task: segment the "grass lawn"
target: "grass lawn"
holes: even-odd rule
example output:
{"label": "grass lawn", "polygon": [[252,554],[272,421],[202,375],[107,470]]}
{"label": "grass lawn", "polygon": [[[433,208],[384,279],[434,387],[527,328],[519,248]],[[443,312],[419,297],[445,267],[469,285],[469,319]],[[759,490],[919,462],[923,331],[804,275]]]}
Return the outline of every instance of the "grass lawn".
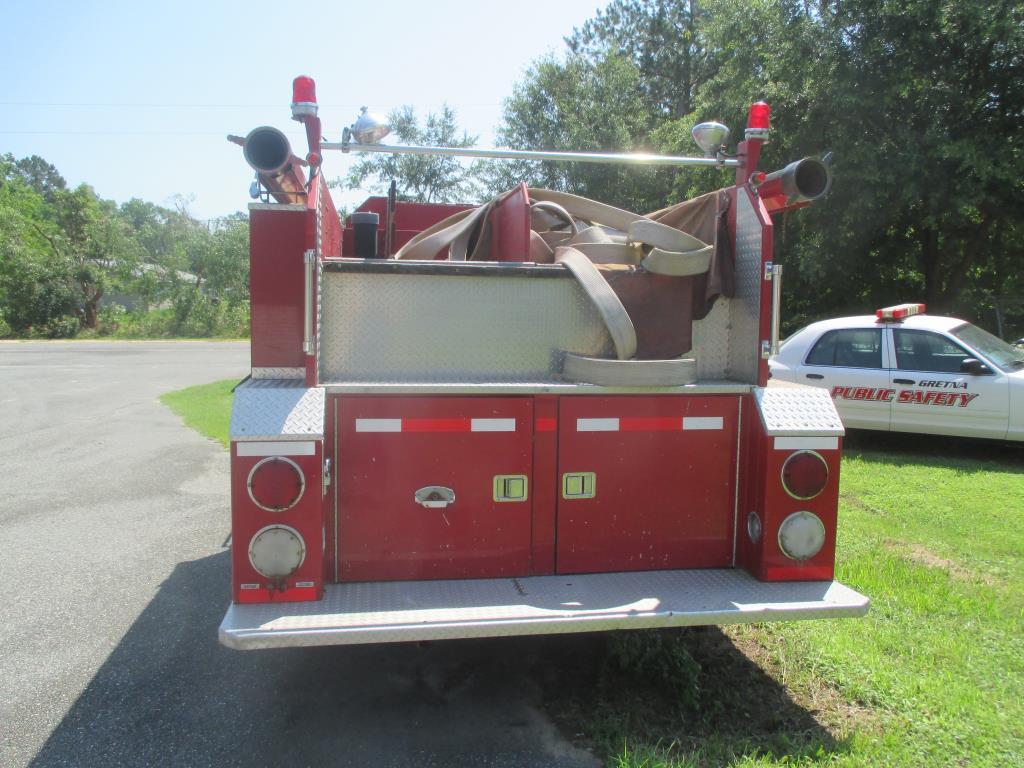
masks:
{"label": "grass lawn", "polygon": [[165,394],[160,398],[161,402],[181,418],[186,425],[207,437],[219,441],[223,446],[228,447],[232,394],[232,389],[238,382],[232,379],[190,387]]}
{"label": "grass lawn", "polygon": [[[1024,448],[911,436],[856,434],[847,440],[842,472],[837,578],[874,600],[867,618],[612,634],[590,654],[582,654],[542,681],[546,707],[566,733],[608,755],[608,764],[620,768],[654,768],[684,766],[1024,766],[1024,480]],[[227,445],[232,380],[172,392],[161,399],[189,425]]]}
{"label": "grass lawn", "polygon": [[622,670],[604,663],[597,671],[598,685],[554,703],[611,755],[614,766],[768,766],[779,765],[896,766],[1024,766],[1024,533],[1020,524],[1024,505],[1024,448],[923,437],[857,434],[848,440],[842,467],[838,578],[874,600],[865,619],[779,623],[682,632],[664,652],[697,661],[696,674],[678,665],[699,693],[680,706],[678,692],[658,678],[659,666],[648,665],[645,688],[626,686]]}

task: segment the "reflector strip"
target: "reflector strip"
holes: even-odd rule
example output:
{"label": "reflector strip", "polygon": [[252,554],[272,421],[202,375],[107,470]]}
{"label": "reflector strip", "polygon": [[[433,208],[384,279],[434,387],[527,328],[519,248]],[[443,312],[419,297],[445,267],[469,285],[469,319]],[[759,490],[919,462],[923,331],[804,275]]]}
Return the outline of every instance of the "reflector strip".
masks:
{"label": "reflector strip", "polygon": [[402,432],[402,419],[355,419],[355,428],[356,432]]}
{"label": "reflector strip", "polygon": [[633,417],[611,418],[585,418],[577,419],[577,432],[641,432],[695,430],[722,430],[724,426],[724,417],[686,417],[671,416],[667,417]]}
{"label": "reflector strip", "polygon": [[682,428],[685,430],[722,430],[724,427],[724,421],[722,417],[684,417]]}
{"label": "reflector strip", "polygon": [[556,429],[557,423],[555,418],[547,417],[544,417],[535,419],[535,432],[554,432]]}
{"label": "reflector strip", "polygon": [[311,441],[240,441],[236,443],[238,456],[264,457],[271,456],[308,456],[315,455],[315,443]]}
{"label": "reflector strip", "polygon": [[470,432],[516,432],[516,422],[515,418],[472,418],[459,417],[455,418],[437,418],[433,419],[421,418],[393,419],[355,419],[355,431],[361,433],[447,433]]}
{"label": "reflector strip", "polygon": [[628,432],[669,431],[680,431],[682,421],[680,417],[624,417],[619,420],[619,431]]}
{"label": "reflector strip", "polygon": [[514,418],[475,418],[471,420],[471,431],[478,432],[515,432],[516,428],[516,422]]}
{"label": "reflector strip", "polygon": [[619,431],[619,418],[593,418],[591,419],[581,418],[577,420],[577,432]]}
{"label": "reflector strip", "polygon": [[774,447],[777,450],[792,449],[806,449],[829,450],[838,449],[838,437],[776,437],[774,440]]}
{"label": "reflector strip", "polygon": [[401,420],[402,427],[401,431],[423,433],[465,432],[470,431],[470,418],[422,419],[410,418]]}

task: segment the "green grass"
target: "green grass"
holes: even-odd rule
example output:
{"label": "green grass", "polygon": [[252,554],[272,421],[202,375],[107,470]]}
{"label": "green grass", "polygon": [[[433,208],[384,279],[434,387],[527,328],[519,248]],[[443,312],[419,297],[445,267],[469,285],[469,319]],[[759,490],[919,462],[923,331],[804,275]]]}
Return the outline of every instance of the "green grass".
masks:
{"label": "green grass", "polygon": [[229,444],[229,432],[232,396],[232,388],[237,384],[237,380],[226,380],[207,384],[194,386],[165,394],[160,398],[161,402],[181,418],[186,425],[203,435],[219,442],[226,448]]}
{"label": "green grass", "polygon": [[[680,768],[684,766],[1024,766],[1024,448],[943,439],[858,435],[848,441],[842,468],[837,578],[873,599],[867,618],[633,633],[628,641],[611,634],[590,656],[582,650],[543,682],[546,707],[562,728],[606,755],[608,764],[617,768]],[[232,380],[172,392],[161,399],[191,427],[227,445]]]}
{"label": "green grass", "polygon": [[[773,695],[762,679],[755,686],[735,671],[708,668],[700,677],[702,710],[640,729],[620,712],[636,706],[627,693],[581,714],[591,736],[611,754],[610,763],[620,768],[705,765],[990,766],[1024,765],[1024,528],[1020,525],[1024,494],[1024,453],[1018,449],[941,440],[941,457],[911,447],[908,440],[868,438],[846,452],[842,468],[838,579],[873,598],[872,610],[865,619],[768,624],[727,629],[725,637],[783,690],[796,710],[775,727],[736,727],[734,713],[715,712],[715,699],[732,701]],[[699,660],[705,655],[701,636],[692,633],[683,640]],[[813,722],[799,722],[801,710]]]}

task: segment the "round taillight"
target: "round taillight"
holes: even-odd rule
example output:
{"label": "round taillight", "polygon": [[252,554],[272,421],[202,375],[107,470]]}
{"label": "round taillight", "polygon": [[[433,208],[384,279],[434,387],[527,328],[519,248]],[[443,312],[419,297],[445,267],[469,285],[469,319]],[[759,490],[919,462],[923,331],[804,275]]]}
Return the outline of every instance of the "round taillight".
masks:
{"label": "round taillight", "polygon": [[294,573],[304,563],[306,548],[302,536],[292,527],[280,525],[271,525],[260,530],[252,539],[249,546],[249,557],[252,567],[267,579],[282,579]]}
{"label": "round taillight", "polygon": [[782,484],[787,493],[794,498],[801,500],[813,499],[823,491],[828,481],[829,473],[828,464],[821,455],[813,451],[800,451],[789,456],[783,466],[781,474]]}
{"label": "round taillight", "polygon": [[780,550],[789,558],[798,561],[802,561],[812,558],[819,552],[825,543],[826,533],[825,527],[820,518],[808,511],[799,511],[788,516],[781,524],[778,531],[778,542]]}
{"label": "round taillight", "polygon": [[295,462],[283,456],[272,456],[263,459],[254,465],[248,476],[247,484],[250,497],[255,504],[262,509],[272,512],[279,512],[287,510],[295,506],[303,495],[305,484],[303,472]]}

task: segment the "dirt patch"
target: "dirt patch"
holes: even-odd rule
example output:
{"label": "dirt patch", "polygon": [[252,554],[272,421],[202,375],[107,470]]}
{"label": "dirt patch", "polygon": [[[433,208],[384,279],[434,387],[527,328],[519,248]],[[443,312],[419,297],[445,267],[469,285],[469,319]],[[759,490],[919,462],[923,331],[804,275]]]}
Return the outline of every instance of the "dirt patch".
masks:
{"label": "dirt patch", "polygon": [[939,556],[921,545],[917,544],[889,540],[884,543],[886,548],[914,564],[942,570],[955,579],[968,582],[980,582],[988,586],[1000,586],[1001,582],[992,576],[974,571],[955,561]]}
{"label": "dirt patch", "polygon": [[856,509],[875,515],[883,515],[887,514],[885,510],[874,507],[868,504],[858,497],[847,493],[840,492],[839,497],[841,501]]}

